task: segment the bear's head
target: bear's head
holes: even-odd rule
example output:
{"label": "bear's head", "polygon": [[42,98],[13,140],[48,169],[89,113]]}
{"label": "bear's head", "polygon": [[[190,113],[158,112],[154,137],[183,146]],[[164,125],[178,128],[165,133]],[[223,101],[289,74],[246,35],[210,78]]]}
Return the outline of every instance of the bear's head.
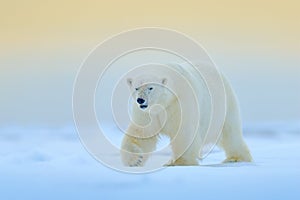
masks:
{"label": "bear's head", "polygon": [[157,78],[153,76],[147,77],[143,76],[134,79],[130,78],[127,79],[127,82],[131,90],[131,91],[136,103],[141,110],[145,110],[153,105],[162,103],[162,97],[166,100],[168,100],[164,98],[166,96],[166,92],[168,91],[165,86],[167,83],[167,79],[165,78]]}

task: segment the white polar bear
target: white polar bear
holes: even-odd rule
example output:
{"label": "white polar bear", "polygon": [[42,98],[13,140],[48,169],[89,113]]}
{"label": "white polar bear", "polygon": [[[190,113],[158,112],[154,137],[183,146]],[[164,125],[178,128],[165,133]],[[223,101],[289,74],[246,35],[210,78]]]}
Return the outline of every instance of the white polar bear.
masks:
{"label": "white polar bear", "polygon": [[[210,95],[205,83],[197,71],[193,68],[183,65],[174,64],[170,65],[176,73],[184,77],[188,81],[180,82],[179,76],[168,72],[168,77],[159,77],[152,75],[141,75],[136,78],[128,78],[127,82],[133,94],[135,101],[132,106],[132,122],[129,126],[122,142],[121,151],[121,155],[122,161],[125,166],[143,166],[148,158],[150,153],[155,151],[160,134],[166,135],[171,139],[172,159],[166,165],[170,166],[179,165],[198,165],[198,159],[204,144],[207,140],[205,134],[208,127],[211,114],[210,100]],[[226,115],[221,135],[217,144],[225,151],[226,155],[224,162],[251,162],[252,158],[248,148],[243,139],[241,121],[237,99],[229,83],[223,75],[222,76],[226,94]],[[203,116],[199,123],[199,116],[194,112],[195,108],[199,108]],[[210,66],[201,65],[201,70],[210,70]],[[159,109],[152,109],[156,105],[160,105],[164,112]],[[185,88],[192,87],[195,92],[194,94]],[[193,134],[197,124],[199,125],[198,131]],[[172,88],[172,91],[167,88]]]}

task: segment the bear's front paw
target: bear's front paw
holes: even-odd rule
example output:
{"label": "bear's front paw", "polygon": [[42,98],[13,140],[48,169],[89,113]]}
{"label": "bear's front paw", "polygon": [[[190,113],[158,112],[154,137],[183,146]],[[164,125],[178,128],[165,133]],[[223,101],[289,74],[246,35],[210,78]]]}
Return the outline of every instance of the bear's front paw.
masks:
{"label": "bear's front paw", "polygon": [[146,160],[146,156],[142,154],[142,150],[136,145],[130,145],[130,147],[128,147],[125,149],[123,149],[121,155],[123,164],[126,166],[133,167],[139,167],[143,166]]}
{"label": "bear's front paw", "polygon": [[165,167],[172,166],[194,166],[199,165],[198,161],[195,159],[185,159],[181,157],[176,160],[172,159],[169,162],[164,165]]}
{"label": "bear's front paw", "polygon": [[142,155],[134,154],[136,155],[132,155],[131,158],[130,156],[126,163],[122,162],[127,166],[132,167],[142,167],[144,164],[143,160],[143,156]]}

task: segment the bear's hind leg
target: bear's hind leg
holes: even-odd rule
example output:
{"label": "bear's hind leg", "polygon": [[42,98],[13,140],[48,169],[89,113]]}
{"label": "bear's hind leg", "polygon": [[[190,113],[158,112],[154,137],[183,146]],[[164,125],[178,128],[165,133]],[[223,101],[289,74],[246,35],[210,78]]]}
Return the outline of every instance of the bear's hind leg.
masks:
{"label": "bear's hind leg", "polygon": [[233,128],[231,127],[226,124],[225,124],[223,129],[221,138],[219,142],[219,146],[224,150],[226,155],[226,159],[222,162],[250,162],[252,161],[252,157],[248,148],[242,136],[242,132],[240,127]]}

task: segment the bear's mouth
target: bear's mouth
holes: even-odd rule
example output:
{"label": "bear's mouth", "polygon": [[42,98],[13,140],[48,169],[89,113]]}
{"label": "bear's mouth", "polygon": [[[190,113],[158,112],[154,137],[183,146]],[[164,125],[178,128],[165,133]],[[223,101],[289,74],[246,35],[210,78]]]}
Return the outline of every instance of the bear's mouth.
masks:
{"label": "bear's mouth", "polygon": [[142,109],[145,109],[149,106],[147,105],[140,105],[141,110]]}

